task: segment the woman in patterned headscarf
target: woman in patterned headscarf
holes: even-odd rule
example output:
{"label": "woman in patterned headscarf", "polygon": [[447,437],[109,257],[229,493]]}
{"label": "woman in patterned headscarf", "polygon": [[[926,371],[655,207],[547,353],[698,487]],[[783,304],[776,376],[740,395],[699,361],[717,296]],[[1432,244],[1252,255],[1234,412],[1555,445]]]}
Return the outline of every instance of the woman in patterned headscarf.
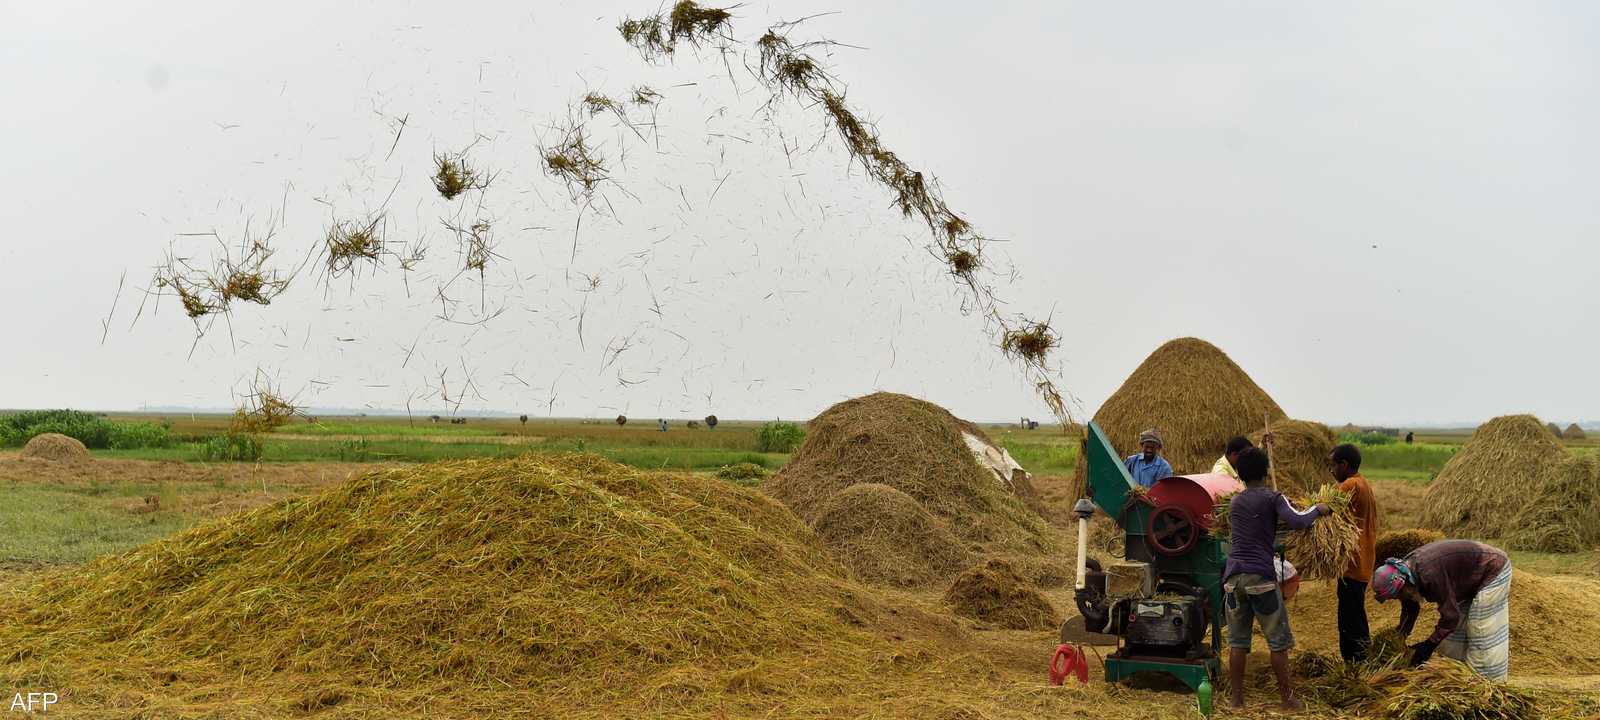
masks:
{"label": "woman in patterned headscarf", "polygon": [[1504,681],[1509,671],[1509,595],[1512,575],[1511,562],[1502,550],[1471,540],[1440,540],[1420,547],[1402,559],[1390,558],[1374,571],[1371,586],[1378,602],[1399,598],[1403,607],[1398,631],[1405,637],[1410,633],[1419,614],[1422,599],[1437,604],[1440,618],[1432,634],[1413,647],[1412,666],[1426,662],[1437,648],[1444,655],[1464,662],[1485,678]]}

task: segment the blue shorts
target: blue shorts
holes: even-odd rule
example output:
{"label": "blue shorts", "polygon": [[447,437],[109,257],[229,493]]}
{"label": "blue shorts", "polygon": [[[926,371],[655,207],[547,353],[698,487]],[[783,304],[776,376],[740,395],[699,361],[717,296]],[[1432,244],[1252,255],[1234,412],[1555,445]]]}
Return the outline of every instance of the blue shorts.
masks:
{"label": "blue shorts", "polygon": [[1224,599],[1228,623],[1228,646],[1248,651],[1251,647],[1253,621],[1258,620],[1270,650],[1274,652],[1285,651],[1295,646],[1286,609],[1278,582],[1255,574],[1241,573],[1228,579],[1224,586]]}

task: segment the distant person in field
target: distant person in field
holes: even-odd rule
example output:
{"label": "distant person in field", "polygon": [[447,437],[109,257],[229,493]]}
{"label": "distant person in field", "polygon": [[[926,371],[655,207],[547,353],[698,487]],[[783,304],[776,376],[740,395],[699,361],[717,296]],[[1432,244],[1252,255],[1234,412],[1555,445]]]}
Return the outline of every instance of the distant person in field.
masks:
{"label": "distant person in field", "polygon": [[1228,663],[1230,703],[1234,709],[1243,709],[1246,661],[1251,647],[1252,627],[1258,620],[1269,649],[1271,666],[1277,680],[1282,708],[1290,711],[1303,709],[1303,704],[1294,696],[1287,653],[1294,645],[1282,583],[1290,578],[1274,564],[1273,550],[1279,520],[1292,529],[1304,529],[1329,512],[1328,506],[1319,504],[1305,511],[1297,510],[1283,494],[1266,486],[1269,462],[1265,452],[1257,448],[1248,448],[1238,455],[1236,468],[1247,489],[1233,495],[1230,504],[1230,547],[1224,571],[1224,601],[1227,617],[1229,654]]}
{"label": "distant person in field", "polygon": [[1414,432],[1408,431],[1406,435],[1404,440],[1406,444],[1413,444],[1414,440]]}
{"label": "distant person in field", "polygon": [[1357,553],[1351,559],[1350,564],[1336,584],[1338,630],[1341,656],[1348,664],[1364,660],[1370,641],[1370,631],[1365,605],[1366,585],[1371,576],[1369,569],[1376,565],[1375,551],[1378,510],[1375,495],[1369,483],[1360,473],[1362,458],[1358,448],[1348,443],[1335,446],[1328,459],[1329,467],[1339,489],[1351,497],[1351,509],[1360,533]]}
{"label": "distant person in field", "polygon": [[1138,485],[1148,488],[1154,485],[1156,481],[1173,475],[1172,467],[1160,454],[1163,445],[1162,438],[1158,431],[1152,428],[1141,433],[1139,437],[1141,452],[1127,457],[1124,464],[1130,475]]}
{"label": "distant person in field", "polygon": [[1243,436],[1235,436],[1227,442],[1224,453],[1214,464],[1211,470],[1212,474],[1224,474],[1239,480],[1239,476],[1234,466],[1240,454],[1253,446],[1250,440]]}
{"label": "distant person in field", "polygon": [[1403,606],[1398,631],[1408,637],[1419,615],[1421,601],[1426,600],[1438,605],[1439,619],[1431,635],[1412,647],[1412,667],[1425,663],[1437,649],[1447,657],[1463,661],[1484,678],[1503,682],[1509,673],[1509,596],[1512,586],[1512,566],[1507,554],[1497,548],[1471,540],[1446,539],[1424,545],[1402,559],[1390,558],[1372,573],[1372,591],[1379,602],[1399,597]]}

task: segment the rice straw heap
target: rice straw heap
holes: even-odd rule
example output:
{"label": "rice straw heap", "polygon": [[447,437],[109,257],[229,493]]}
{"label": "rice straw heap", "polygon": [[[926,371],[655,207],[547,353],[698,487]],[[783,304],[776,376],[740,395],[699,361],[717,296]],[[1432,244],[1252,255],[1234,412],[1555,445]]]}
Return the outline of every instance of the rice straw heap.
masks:
{"label": "rice straw heap", "polygon": [[1291,532],[1286,541],[1286,557],[1301,573],[1304,578],[1312,580],[1332,580],[1342,577],[1359,551],[1360,529],[1354,518],[1350,496],[1332,485],[1325,485],[1310,494],[1298,505],[1303,508],[1318,504],[1327,504],[1333,513],[1319,518],[1308,528]]}
{"label": "rice straw heap", "polygon": [[958,576],[945,594],[944,599],[957,614],[997,625],[1003,628],[1019,630],[1053,629],[1059,620],[1054,609],[1044,597],[1005,560],[991,559],[985,563],[968,568]]}
{"label": "rice straw heap", "polygon": [[1562,438],[1568,440],[1581,440],[1586,439],[1586,432],[1576,423],[1571,423],[1561,434]]}
{"label": "rice straw heap", "polygon": [[1422,546],[1445,538],[1444,534],[1436,530],[1421,528],[1409,528],[1411,529],[1385,531],[1379,534],[1375,542],[1375,561],[1374,569],[1390,558],[1403,558]]}
{"label": "rice straw heap", "polygon": [[[1292,495],[1309,493],[1333,480],[1327,460],[1337,442],[1336,436],[1331,429],[1321,423],[1299,420],[1273,421],[1271,429],[1274,439],[1272,454],[1273,469],[1279,490]],[[1253,444],[1263,448],[1264,427],[1248,435]]]}
{"label": "rice straw heap", "polygon": [[1563,553],[1583,552],[1600,544],[1600,458],[1589,455],[1564,458],[1560,464],[1552,468],[1514,519],[1504,541],[1508,549]]}
{"label": "rice straw heap", "polygon": [[1370,684],[1377,696],[1362,707],[1366,712],[1392,720],[1529,720],[1547,717],[1536,692],[1486,680],[1464,664],[1447,658],[1436,658],[1415,669],[1390,671],[1371,677]]}
{"label": "rice straw heap", "polygon": [[814,526],[817,535],[837,559],[850,569],[855,577],[867,581],[899,587],[917,587],[947,578],[969,562],[968,553],[951,531],[912,497],[890,486],[876,483],[857,483],[824,499]]}
{"label": "rice straw heap", "polygon": [[[1275,425],[1286,418],[1282,409],[1247,374],[1216,346],[1195,338],[1181,338],[1167,342],[1153,352],[1100,407],[1094,417],[1116,450],[1125,455],[1136,451],[1139,433],[1151,426],[1160,430],[1164,439],[1163,454],[1177,474],[1207,472],[1224,451],[1228,439],[1258,430],[1269,416]],[[1081,452],[1076,475],[1080,496],[1085,468]]]}
{"label": "rice straw heap", "polygon": [[[829,548],[859,572],[878,575],[876,562],[860,556],[862,548],[900,539],[903,532],[937,541],[939,524],[968,550],[984,555],[1001,554],[1039,555],[1054,552],[1059,545],[1044,520],[1030,509],[991,472],[979,466],[963,438],[964,432],[989,442],[982,430],[931,403],[895,393],[878,393],[834,404],[809,423],[805,440],[787,465],[767,480],[762,488],[822,532]],[[941,548],[928,557],[901,556],[903,561],[922,563],[921,567],[890,573],[893,577],[949,577],[945,561],[951,554]],[[880,527],[858,521],[845,522],[847,502],[861,504],[858,512],[895,508],[896,517]],[[892,496],[881,489],[859,490],[836,500],[834,496],[858,484],[876,484],[899,492]],[[852,542],[845,530],[878,535]],[[918,504],[935,522],[931,525],[909,506]],[[824,528],[824,516],[834,514],[840,524]]]}
{"label": "rice straw heap", "polygon": [[1551,434],[1558,438],[1562,438],[1562,431],[1559,425],[1553,422],[1549,422],[1545,424],[1547,428],[1551,433]]}
{"label": "rice straw heap", "polygon": [[1514,519],[1530,499],[1531,492],[1569,454],[1538,419],[1530,415],[1509,415],[1495,418],[1479,427],[1461,449],[1452,456],[1429,486],[1425,495],[1421,524],[1456,537],[1500,538],[1514,528]]}
{"label": "rice straw heap", "polygon": [[90,459],[90,454],[84,443],[72,437],[57,433],[42,433],[29,439],[19,453],[21,457],[70,462]]}

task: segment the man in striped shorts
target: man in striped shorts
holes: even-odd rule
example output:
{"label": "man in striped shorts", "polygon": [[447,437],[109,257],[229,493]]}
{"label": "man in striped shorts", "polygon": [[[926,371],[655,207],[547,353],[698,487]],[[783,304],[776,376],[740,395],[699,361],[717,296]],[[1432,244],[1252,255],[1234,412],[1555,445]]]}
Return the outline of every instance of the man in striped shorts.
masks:
{"label": "man in striped shorts", "polygon": [[1398,597],[1403,603],[1399,631],[1408,636],[1419,614],[1421,599],[1438,604],[1439,622],[1427,639],[1413,646],[1412,662],[1413,667],[1427,661],[1436,649],[1447,656],[1464,662],[1485,678],[1503,682],[1509,671],[1509,597],[1512,581],[1511,562],[1502,550],[1471,540],[1439,540],[1417,549],[1403,559],[1390,558],[1373,573],[1372,589],[1379,602]]}

